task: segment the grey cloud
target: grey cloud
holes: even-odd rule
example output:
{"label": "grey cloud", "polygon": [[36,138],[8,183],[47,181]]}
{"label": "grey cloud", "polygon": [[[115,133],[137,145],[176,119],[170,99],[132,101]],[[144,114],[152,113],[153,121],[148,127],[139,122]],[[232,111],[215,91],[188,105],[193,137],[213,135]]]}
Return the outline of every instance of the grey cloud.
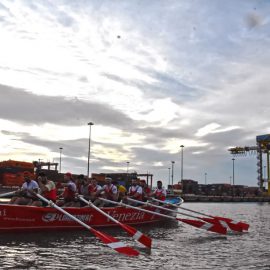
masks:
{"label": "grey cloud", "polygon": [[102,75],[111,80],[121,83],[125,85],[129,85],[140,89],[144,93],[146,97],[154,99],[155,98],[163,98],[169,96],[173,98],[175,103],[183,102],[181,101],[186,100],[198,99],[202,95],[202,91],[197,88],[191,87],[183,84],[180,78],[176,78],[165,73],[155,71],[148,69],[137,67],[140,71],[144,73],[153,78],[157,82],[153,84],[149,84],[142,81],[136,80],[124,79],[117,75],[113,74],[103,73]]}
{"label": "grey cloud", "polygon": [[108,105],[82,101],[77,99],[69,100],[62,97],[54,97],[37,95],[10,87],[2,85],[0,85],[0,114],[1,118],[25,123],[37,124],[46,123],[51,123],[63,125],[79,125],[84,124],[90,121],[97,122],[104,125],[119,127],[132,127],[134,123],[132,119],[128,118],[125,114],[108,106]]}

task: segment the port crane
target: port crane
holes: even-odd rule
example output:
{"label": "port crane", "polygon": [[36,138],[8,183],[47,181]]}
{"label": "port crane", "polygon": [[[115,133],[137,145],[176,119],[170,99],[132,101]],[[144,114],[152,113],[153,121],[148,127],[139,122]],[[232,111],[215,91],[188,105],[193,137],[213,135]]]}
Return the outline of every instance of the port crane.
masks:
{"label": "port crane", "polygon": [[[228,151],[230,151],[233,156],[245,156],[249,153],[250,154],[256,154],[257,156],[257,174],[258,186],[262,189],[263,189],[264,183],[267,182],[268,184],[268,193],[270,196],[270,166],[269,162],[270,142],[270,134],[266,134],[264,135],[260,135],[256,136],[256,144],[255,146],[233,147],[228,149]],[[263,173],[263,155],[266,155],[266,164],[267,172],[265,176]]]}

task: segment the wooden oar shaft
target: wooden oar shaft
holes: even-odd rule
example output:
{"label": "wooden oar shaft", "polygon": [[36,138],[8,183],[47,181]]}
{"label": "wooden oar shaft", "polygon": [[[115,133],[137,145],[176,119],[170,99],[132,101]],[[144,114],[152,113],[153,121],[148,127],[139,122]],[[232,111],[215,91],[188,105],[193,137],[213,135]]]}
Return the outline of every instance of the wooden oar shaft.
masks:
{"label": "wooden oar shaft", "polygon": [[163,214],[152,211],[145,209],[136,207],[131,205],[125,204],[121,202],[112,201],[104,198],[99,198],[102,200],[106,202],[107,202],[121,206],[127,207],[133,209],[148,213],[163,217],[172,219],[177,220],[177,218],[172,216],[170,216]]}
{"label": "wooden oar shaft", "polygon": [[[200,218],[200,219],[210,223],[214,221],[212,220],[218,220],[222,225],[223,226],[227,227],[234,231],[242,232],[244,230],[248,230],[249,225],[245,223],[241,222],[235,222],[231,219],[209,215],[198,211],[192,210],[178,205],[174,207],[176,207],[180,209],[194,213],[199,214],[208,218]],[[153,198],[151,198],[152,200],[168,205],[174,206],[173,204],[166,202]],[[183,212],[182,214],[184,214]],[[209,219],[210,218],[212,219]]]}
{"label": "wooden oar shaft", "polygon": [[135,209],[141,211],[155,215],[183,222],[192,226],[210,231],[217,233],[224,234],[228,233],[227,232],[226,228],[223,227],[219,224],[210,224],[206,225],[207,223],[203,221],[193,220],[188,220],[179,218],[172,216],[170,216],[152,211],[146,209],[140,208],[126,204],[113,201],[102,198],[99,198],[104,201],[126,207]]}
{"label": "wooden oar shaft", "polygon": [[214,218],[213,216],[205,214],[204,213],[193,210],[183,207],[179,205],[174,205],[170,203],[163,201],[153,198],[151,198],[152,200],[168,205],[173,206],[180,209],[192,212],[198,214],[208,217],[210,217]]}
{"label": "wooden oar shaft", "polygon": [[17,192],[15,191],[11,191],[13,192],[4,193],[0,194],[0,198],[6,197],[12,195],[13,195]]}
{"label": "wooden oar shaft", "polygon": [[[202,218],[195,216],[185,213],[180,212],[172,209],[162,207],[158,205],[152,204],[148,202],[144,202],[136,200],[129,198],[128,199],[128,200],[138,203],[145,205],[149,205],[149,206],[157,208],[163,210],[178,214],[189,217],[198,219],[203,220]],[[175,205],[171,204],[169,205],[173,206]]]}

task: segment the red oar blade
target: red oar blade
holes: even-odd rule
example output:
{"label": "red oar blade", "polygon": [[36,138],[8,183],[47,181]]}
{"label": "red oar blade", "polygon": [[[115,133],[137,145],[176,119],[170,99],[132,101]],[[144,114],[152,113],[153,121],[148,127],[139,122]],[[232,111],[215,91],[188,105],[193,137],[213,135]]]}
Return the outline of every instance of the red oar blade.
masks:
{"label": "red oar blade", "polygon": [[242,230],[248,231],[250,225],[246,223],[242,222],[237,222],[236,224],[242,227],[244,229]]}
{"label": "red oar blade", "polygon": [[240,222],[233,221],[232,219],[223,217],[215,216],[213,218],[227,222],[229,222],[236,225],[243,228],[241,229],[247,231],[248,231],[249,227],[249,224],[245,223],[240,221]]}
{"label": "red oar blade", "polygon": [[133,238],[148,248],[150,248],[151,250],[152,240],[152,239],[134,228],[126,224],[121,224],[123,223],[119,224],[122,228],[126,230]]}
{"label": "red oar blade", "polygon": [[224,227],[233,231],[239,232],[243,232],[243,228],[237,224],[235,224],[231,222],[219,219],[207,218],[200,218],[203,220],[209,223],[215,224],[219,223]]}
{"label": "red oar blade", "polygon": [[125,244],[114,237],[106,234],[102,232],[96,230],[92,228],[89,230],[92,232],[104,243],[115,250],[116,251],[122,254],[129,256],[138,256],[139,254],[140,253],[136,250],[132,248],[125,245]]}
{"label": "red oar blade", "polygon": [[221,234],[227,234],[227,229],[222,226],[218,223],[214,224],[212,224],[197,220],[183,219],[178,218],[176,219],[192,226],[209,231]]}

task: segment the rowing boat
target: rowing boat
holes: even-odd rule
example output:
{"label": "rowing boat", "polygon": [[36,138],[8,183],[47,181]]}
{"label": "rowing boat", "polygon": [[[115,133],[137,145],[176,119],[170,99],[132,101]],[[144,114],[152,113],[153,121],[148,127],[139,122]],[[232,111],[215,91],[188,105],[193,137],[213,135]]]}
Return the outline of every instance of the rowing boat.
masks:
{"label": "rowing boat", "polygon": [[[39,231],[62,230],[80,230],[84,228],[68,216],[51,207],[46,207],[26,206],[18,205],[0,204],[0,232],[29,231]],[[163,217],[134,209],[121,206],[117,206],[115,207],[106,207],[100,208],[105,212],[117,220],[125,224],[132,224],[136,225],[145,224],[151,224],[166,220],[166,222],[170,222],[170,220]],[[118,226],[114,222],[94,209],[89,207],[68,207],[64,210],[66,211],[91,227],[105,227]],[[181,198],[172,198],[165,201],[176,206],[181,203]],[[162,213],[163,211],[151,206],[141,206],[141,208]],[[174,206],[167,206],[172,208]]]}

